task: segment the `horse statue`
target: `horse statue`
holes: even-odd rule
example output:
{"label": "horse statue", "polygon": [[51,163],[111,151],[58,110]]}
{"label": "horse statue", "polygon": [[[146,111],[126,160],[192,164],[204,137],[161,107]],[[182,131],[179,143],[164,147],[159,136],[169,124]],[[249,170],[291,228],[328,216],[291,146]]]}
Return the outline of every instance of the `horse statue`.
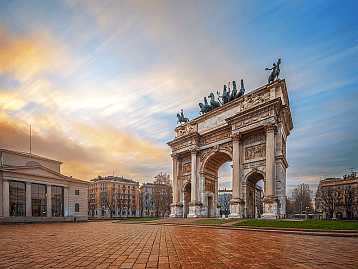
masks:
{"label": "horse statue", "polygon": [[177,123],[181,123],[180,124],[188,122],[189,120],[188,118],[184,117],[183,110],[182,108],[181,111],[181,115],[179,114],[177,114],[177,119],[178,117]]}
{"label": "horse statue", "polygon": [[278,59],[277,64],[273,63],[273,67],[271,69],[267,68],[264,69],[267,70],[272,70],[272,71],[268,79],[268,83],[269,83],[273,82],[277,77],[277,80],[280,72],[279,66],[281,62],[281,59]]}
{"label": "horse statue", "polygon": [[237,95],[236,82],[234,81],[232,83],[233,85],[233,89],[231,94],[229,98],[229,101],[231,101],[235,99],[236,97],[237,99]]}
{"label": "horse statue", "polygon": [[[226,85],[224,85],[223,94],[224,95],[220,96],[220,92],[217,92],[217,93],[219,97],[220,98],[221,98],[223,103],[221,104],[225,104],[229,102],[230,100],[229,101],[230,95],[230,89],[228,92],[227,89]],[[220,102],[220,99],[219,100]]]}
{"label": "horse statue", "polygon": [[204,104],[206,112],[210,111],[214,108],[212,106],[208,104],[207,99],[208,98],[204,97]]}
{"label": "horse statue", "polygon": [[241,79],[241,87],[239,93],[237,94],[237,98],[238,98],[244,95],[245,90],[244,85],[243,79]]}
{"label": "horse statue", "polygon": [[200,114],[205,114],[207,112],[205,108],[205,105],[203,103],[199,103],[199,106],[201,110],[200,110],[199,114],[202,113]]}
{"label": "horse statue", "polygon": [[220,103],[217,101],[215,101],[214,96],[214,94],[212,93],[207,97],[210,98],[211,98],[210,103],[213,109],[218,108],[216,107],[220,107]]}

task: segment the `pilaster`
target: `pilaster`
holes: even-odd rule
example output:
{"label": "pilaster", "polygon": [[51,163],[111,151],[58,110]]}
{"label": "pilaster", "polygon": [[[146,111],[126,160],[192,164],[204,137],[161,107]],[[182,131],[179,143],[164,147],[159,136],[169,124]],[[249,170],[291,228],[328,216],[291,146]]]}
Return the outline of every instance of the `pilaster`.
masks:
{"label": "pilaster", "polygon": [[3,179],[3,217],[9,217],[9,199],[9,181],[5,179]]}
{"label": "pilaster", "polygon": [[52,199],[51,201],[52,194],[51,189],[51,185],[47,185],[47,217],[52,217]]}
{"label": "pilaster", "polygon": [[276,173],[275,169],[276,165],[275,154],[275,132],[277,132],[277,126],[274,122],[265,125],[266,137],[266,185],[265,196],[263,201],[264,207],[264,212],[262,216],[263,219],[276,219],[278,216],[278,207],[276,193],[275,189],[276,181]]}
{"label": "pilaster", "polygon": [[31,195],[32,193],[31,188],[31,184],[30,182],[26,182],[26,217],[31,217],[32,215],[32,206]]}

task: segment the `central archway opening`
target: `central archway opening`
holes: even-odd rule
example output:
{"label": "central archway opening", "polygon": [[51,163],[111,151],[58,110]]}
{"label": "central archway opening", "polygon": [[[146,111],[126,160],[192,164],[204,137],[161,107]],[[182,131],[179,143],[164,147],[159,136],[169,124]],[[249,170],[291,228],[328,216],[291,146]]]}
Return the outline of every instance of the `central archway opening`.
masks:
{"label": "central archway opening", "polygon": [[246,218],[255,219],[260,218],[263,213],[263,201],[265,185],[263,173],[259,172],[253,172],[253,173],[249,175],[246,181],[245,202],[246,208],[245,206],[246,212]]}
{"label": "central archway opening", "polygon": [[230,163],[232,159],[231,155],[226,152],[218,151],[213,154],[206,160],[204,164],[204,168],[202,171],[202,176],[204,177],[203,184],[204,195],[203,200],[203,216],[212,217],[219,217],[221,214],[221,207],[218,206],[219,202],[219,168],[223,167],[222,175],[221,186],[228,186],[231,190],[231,183],[232,173]]}
{"label": "central archway opening", "polygon": [[230,202],[232,199],[232,177],[233,173],[232,162],[226,162],[219,168],[218,175],[218,205],[220,208],[220,216],[224,215],[227,216],[230,214]]}

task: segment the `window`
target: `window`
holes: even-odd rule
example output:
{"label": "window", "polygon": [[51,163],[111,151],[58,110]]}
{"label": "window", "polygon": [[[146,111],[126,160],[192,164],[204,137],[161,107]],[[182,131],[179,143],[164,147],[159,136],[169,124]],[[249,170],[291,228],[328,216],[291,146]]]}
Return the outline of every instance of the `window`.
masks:
{"label": "window", "polygon": [[75,205],[75,212],[79,212],[79,204],[77,202]]}
{"label": "window", "polygon": [[79,195],[79,190],[75,190],[75,195]]}
{"label": "window", "polygon": [[14,181],[10,181],[9,184],[9,196],[10,212],[10,216],[26,216],[26,184],[23,182]]}
{"label": "window", "polygon": [[31,186],[31,191],[32,211],[32,216],[41,216],[45,217],[46,216],[47,204],[47,196],[46,198],[47,189],[46,185],[38,184],[33,183]]}
{"label": "window", "polygon": [[55,217],[63,217],[64,215],[64,199],[63,188],[61,187],[55,186],[51,186],[51,192],[52,210],[52,216]]}

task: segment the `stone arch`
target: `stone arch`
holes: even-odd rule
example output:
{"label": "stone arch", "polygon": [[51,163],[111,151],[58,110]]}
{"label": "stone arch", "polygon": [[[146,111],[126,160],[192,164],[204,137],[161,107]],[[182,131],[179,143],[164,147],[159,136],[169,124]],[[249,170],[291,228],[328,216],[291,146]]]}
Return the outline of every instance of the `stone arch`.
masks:
{"label": "stone arch", "polygon": [[[254,170],[248,173],[244,179],[244,192],[245,208],[245,212],[246,218],[257,218],[263,213],[262,200],[262,191],[264,192],[265,188],[265,177],[266,177],[265,173],[257,169]],[[261,180],[263,180],[264,184],[264,186],[263,190],[257,186],[257,183]]]}
{"label": "stone arch", "polygon": [[203,210],[202,215],[209,217],[213,217],[218,215],[218,211],[217,207],[218,203],[218,172],[220,168],[224,163],[232,161],[232,153],[226,150],[219,150],[221,149],[210,152],[207,157],[203,160],[200,173],[202,185],[203,195]]}

